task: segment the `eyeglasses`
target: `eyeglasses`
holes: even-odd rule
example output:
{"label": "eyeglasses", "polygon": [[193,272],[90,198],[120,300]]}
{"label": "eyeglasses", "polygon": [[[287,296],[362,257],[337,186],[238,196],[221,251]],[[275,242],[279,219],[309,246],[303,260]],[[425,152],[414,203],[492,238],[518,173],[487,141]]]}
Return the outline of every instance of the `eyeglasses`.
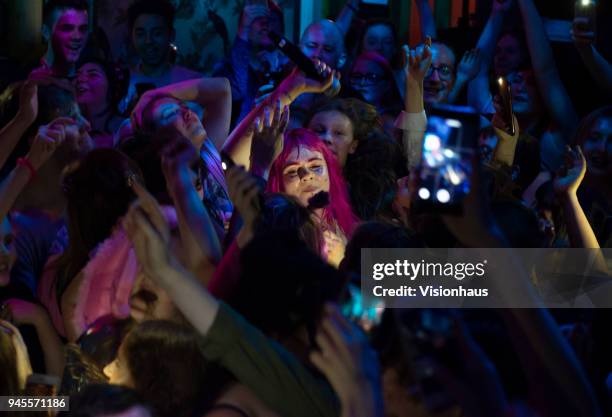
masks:
{"label": "eyeglasses", "polygon": [[448,80],[452,78],[453,70],[450,66],[443,64],[444,65],[437,66],[431,65],[426,75],[426,77],[430,77],[433,73],[434,70],[438,71],[439,76],[441,79]]}
{"label": "eyeglasses", "polygon": [[351,84],[362,85],[373,85],[388,78],[384,74],[370,73],[365,74],[359,73],[352,73],[349,78],[350,78]]}

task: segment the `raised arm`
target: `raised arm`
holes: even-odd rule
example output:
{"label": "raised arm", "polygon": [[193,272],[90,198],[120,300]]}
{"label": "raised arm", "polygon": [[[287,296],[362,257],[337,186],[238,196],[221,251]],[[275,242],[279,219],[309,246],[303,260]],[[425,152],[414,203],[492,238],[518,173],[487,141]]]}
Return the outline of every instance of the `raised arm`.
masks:
{"label": "raised arm", "polygon": [[456,103],[465,86],[478,75],[480,64],[480,54],[478,49],[473,49],[465,52],[458,66],[455,81],[447,99],[448,103]]}
{"label": "raised arm", "polygon": [[536,80],[541,94],[549,114],[562,133],[565,141],[568,141],[578,122],[578,118],[571,101],[557,71],[552,50],[547,38],[542,20],[532,0],[517,0],[520,8],[528,47]]}
{"label": "raised arm", "polygon": [[353,19],[359,10],[360,0],[347,0],[346,4],[342,9],[337,17],[336,22],[337,27],[340,29],[345,37],[348,32],[350,27]]}
{"label": "raised arm", "polygon": [[148,91],[141,97],[133,113],[137,118],[150,97],[160,94],[167,94],[181,100],[195,102],[205,108],[205,114],[202,122],[209,136],[215,145],[217,149],[220,149],[228,134],[231,120],[232,102],[231,95],[231,87],[227,78],[205,78],[184,81]]}
{"label": "raised arm", "polygon": [[147,274],[166,290],[170,297],[192,325],[203,335],[203,352],[207,359],[218,362],[232,372],[237,379],[254,391],[256,395],[281,415],[297,417],[333,417],[338,415],[336,404],[328,386],[319,382],[298,360],[279,345],[270,340],[256,328],[248,323],[234,311],[218,302],[190,273],[184,270],[168,249],[168,225],[155,219],[160,219],[159,207],[155,205],[145,208],[140,204],[136,204],[129,211],[125,220],[126,229],[133,243],[139,261]]}
{"label": "raised arm", "polygon": [[567,226],[569,239],[572,247],[576,248],[599,249],[600,246],[587,218],[578,200],[577,192],[586,172],[587,164],[584,156],[579,146],[574,149],[568,147],[566,154],[566,161],[565,172],[555,178],[553,183],[555,192],[558,195],[562,202],[565,220]]}
{"label": "raised arm", "polygon": [[39,130],[27,155],[17,165],[0,185],[0,220],[4,218],[11,209],[20,194],[24,189],[30,180],[36,175],[36,171],[40,169],[53,153],[57,147],[63,143],[65,136],[65,126],[74,123],[74,120],[69,118],[58,118],[48,125],[42,126]]}
{"label": "raised arm", "polygon": [[25,81],[21,87],[19,102],[19,109],[15,117],[5,126],[0,131],[0,168],[2,168],[10,155],[32,123],[36,120],[38,109],[37,84],[32,81]]}
{"label": "raised arm", "polygon": [[594,45],[595,37],[595,32],[588,28],[588,19],[583,17],[576,17],[573,22],[572,33],[572,37],[575,45],[584,63],[592,76],[598,84],[612,94],[612,66],[597,50]]}
{"label": "raised arm", "polygon": [[[536,392],[534,398],[537,412],[544,416],[571,415],[586,417],[601,417],[601,411],[598,406],[591,386],[584,371],[568,343],[561,334],[557,325],[546,308],[511,308],[518,300],[532,306],[539,306],[541,302],[530,282],[529,274],[508,243],[505,237],[496,224],[487,201],[479,171],[479,161],[474,157],[470,192],[463,201],[464,214],[459,216],[444,216],[444,221],[451,232],[466,246],[476,248],[507,248],[504,256],[497,257],[494,263],[489,263],[491,269],[487,271],[489,287],[498,297],[498,305],[505,316],[515,348],[524,365],[530,385],[530,392]],[[495,279],[497,274],[503,278],[511,276],[513,280],[503,279]]]}
{"label": "raised arm", "polygon": [[434,17],[432,11],[431,7],[428,0],[416,0],[416,5],[419,16],[420,21],[421,35],[423,40],[429,37],[433,39],[437,39],[437,34]]}
{"label": "raised arm", "polygon": [[423,81],[431,63],[432,57],[431,48],[431,39],[427,38],[425,44],[420,51],[411,51],[407,45],[403,47],[404,58],[406,63],[404,70],[406,87],[405,103],[405,109],[396,121],[395,125],[403,131],[403,147],[408,165],[409,170],[417,166],[420,162],[423,136],[426,128],[427,120],[425,115],[423,97]]}
{"label": "raised arm", "polygon": [[235,163],[243,166],[248,169],[250,165],[250,158],[251,142],[253,135],[253,124],[257,118],[263,119],[264,110],[267,108],[274,108],[276,104],[280,101],[281,108],[288,106],[302,94],[309,93],[320,93],[326,91],[332,84],[334,77],[338,77],[337,73],[333,71],[322,62],[315,61],[320,73],[326,77],[324,82],[320,82],[306,78],[301,72],[296,69],[265,99],[252,110],[238,125],[230,134],[223,146],[223,151],[232,158]]}
{"label": "raised arm", "polygon": [[489,88],[489,73],[495,52],[497,41],[501,33],[505,14],[509,9],[511,4],[511,0],[506,0],[502,2],[496,0],[492,0],[492,8],[491,13],[483,30],[479,39],[476,47],[479,51],[480,59],[480,67],[476,77],[469,82],[468,87],[468,104],[481,113],[489,113],[493,111],[492,106],[492,97]]}

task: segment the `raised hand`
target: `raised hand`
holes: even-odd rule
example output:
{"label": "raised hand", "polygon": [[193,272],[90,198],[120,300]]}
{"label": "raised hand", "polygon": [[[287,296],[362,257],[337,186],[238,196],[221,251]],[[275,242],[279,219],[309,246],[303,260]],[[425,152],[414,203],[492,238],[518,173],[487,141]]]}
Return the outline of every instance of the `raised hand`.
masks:
{"label": "raised hand", "polygon": [[461,60],[457,68],[457,79],[466,82],[468,82],[475,78],[479,72],[480,68],[480,52],[478,48],[466,51]]}
{"label": "raised hand", "polygon": [[586,160],[579,145],[573,149],[567,146],[565,156],[565,165],[557,174],[553,182],[553,186],[556,193],[561,194],[571,194],[575,195],[586,173],[587,165]]}
{"label": "raised hand", "polygon": [[326,307],[326,314],[315,337],[320,351],[313,351],[310,355],[310,360],[327,378],[341,401],[342,417],[377,417],[383,415],[383,406],[379,364],[375,351],[370,347],[365,336],[362,331],[343,317],[337,306],[329,304]]}
{"label": "raised hand", "polygon": [[289,76],[281,83],[280,87],[283,93],[291,95],[291,101],[295,100],[297,95],[305,93],[322,93],[328,90],[334,83],[334,79],[339,80],[341,76],[339,72],[331,69],[328,65],[321,61],[315,59],[314,62],[318,72],[324,77],[324,81],[320,81],[309,78],[296,67]]}
{"label": "raised hand", "polygon": [[334,267],[338,268],[345,254],[346,244],[347,244],[346,239],[339,235],[329,230],[325,230],[323,234],[324,241],[323,252],[325,256],[326,261]]}
{"label": "raised hand", "polygon": [[254,174],[266,179],[270,168],[274,161],[282,151],[284,134],[289,121],[289,109],[287,105],[283,107],[280,98],[276,104],[275,108],[265,107],[262,117],[255,118],[254,126],[254,135],[251,145],[250,162],[251,170]]}
{"label": "raised hand", "polygon": [[423,82],[424,79],[428,71],[432,61],[431,42],[431,38],[427,37],[423,46],[412,51],[407,44],[403,46],[404,71],[407,81],[411,79],[418,82]]}
{"label": "raised hand", "polygon": [[38,169],[48,160],[59,146],[66,140],[67,134],[66,129],[70,126],[74,126],[78,123],[74,119],[65,117],[60,117],[48,124],[40,127],[27,156],[28,159],[35,168]]}

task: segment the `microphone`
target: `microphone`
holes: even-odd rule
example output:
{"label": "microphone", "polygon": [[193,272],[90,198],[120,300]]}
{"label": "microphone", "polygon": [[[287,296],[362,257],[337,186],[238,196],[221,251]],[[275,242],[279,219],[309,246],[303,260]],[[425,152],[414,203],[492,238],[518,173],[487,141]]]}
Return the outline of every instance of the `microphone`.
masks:
{"label": "microphone", "polygon": [[[321,82],[325,81],[325,77],[318,71],[314,62],[305,55],[300,49],[300,48],[283,36],[277,33],[270,31],[268,36],[275,46],[283,52],[307,77],[315,80]],[[334,96],[338,94],[340,90],[340,83],[338,79],[334,77],[332,85],[329,89],[325,91],[325,95],[330,96]]]}

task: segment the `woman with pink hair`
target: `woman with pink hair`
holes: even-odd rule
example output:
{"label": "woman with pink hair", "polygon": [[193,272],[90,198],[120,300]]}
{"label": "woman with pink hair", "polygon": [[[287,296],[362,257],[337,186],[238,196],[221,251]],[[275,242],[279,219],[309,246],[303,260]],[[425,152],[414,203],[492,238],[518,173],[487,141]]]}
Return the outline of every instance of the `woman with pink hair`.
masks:
{"label": "woman with pink hair", "polygon": [[[346,241],[351,235],[358,221],[350,205],[346,184],[342,176],[340,168],[336,159],[321,139],[312,131],[305,129],[295,129],[285,134],[283,150],[276,159],[271,168],[266,190],[268,192],[284,193],[295,198],[302,206],[312,208],[313,218],[320,227],[323,243],[322,255],[331,264],[337,266],[344,255],[344,248]],[[320,193],[328,193],[328,205],[320,204]]]}

